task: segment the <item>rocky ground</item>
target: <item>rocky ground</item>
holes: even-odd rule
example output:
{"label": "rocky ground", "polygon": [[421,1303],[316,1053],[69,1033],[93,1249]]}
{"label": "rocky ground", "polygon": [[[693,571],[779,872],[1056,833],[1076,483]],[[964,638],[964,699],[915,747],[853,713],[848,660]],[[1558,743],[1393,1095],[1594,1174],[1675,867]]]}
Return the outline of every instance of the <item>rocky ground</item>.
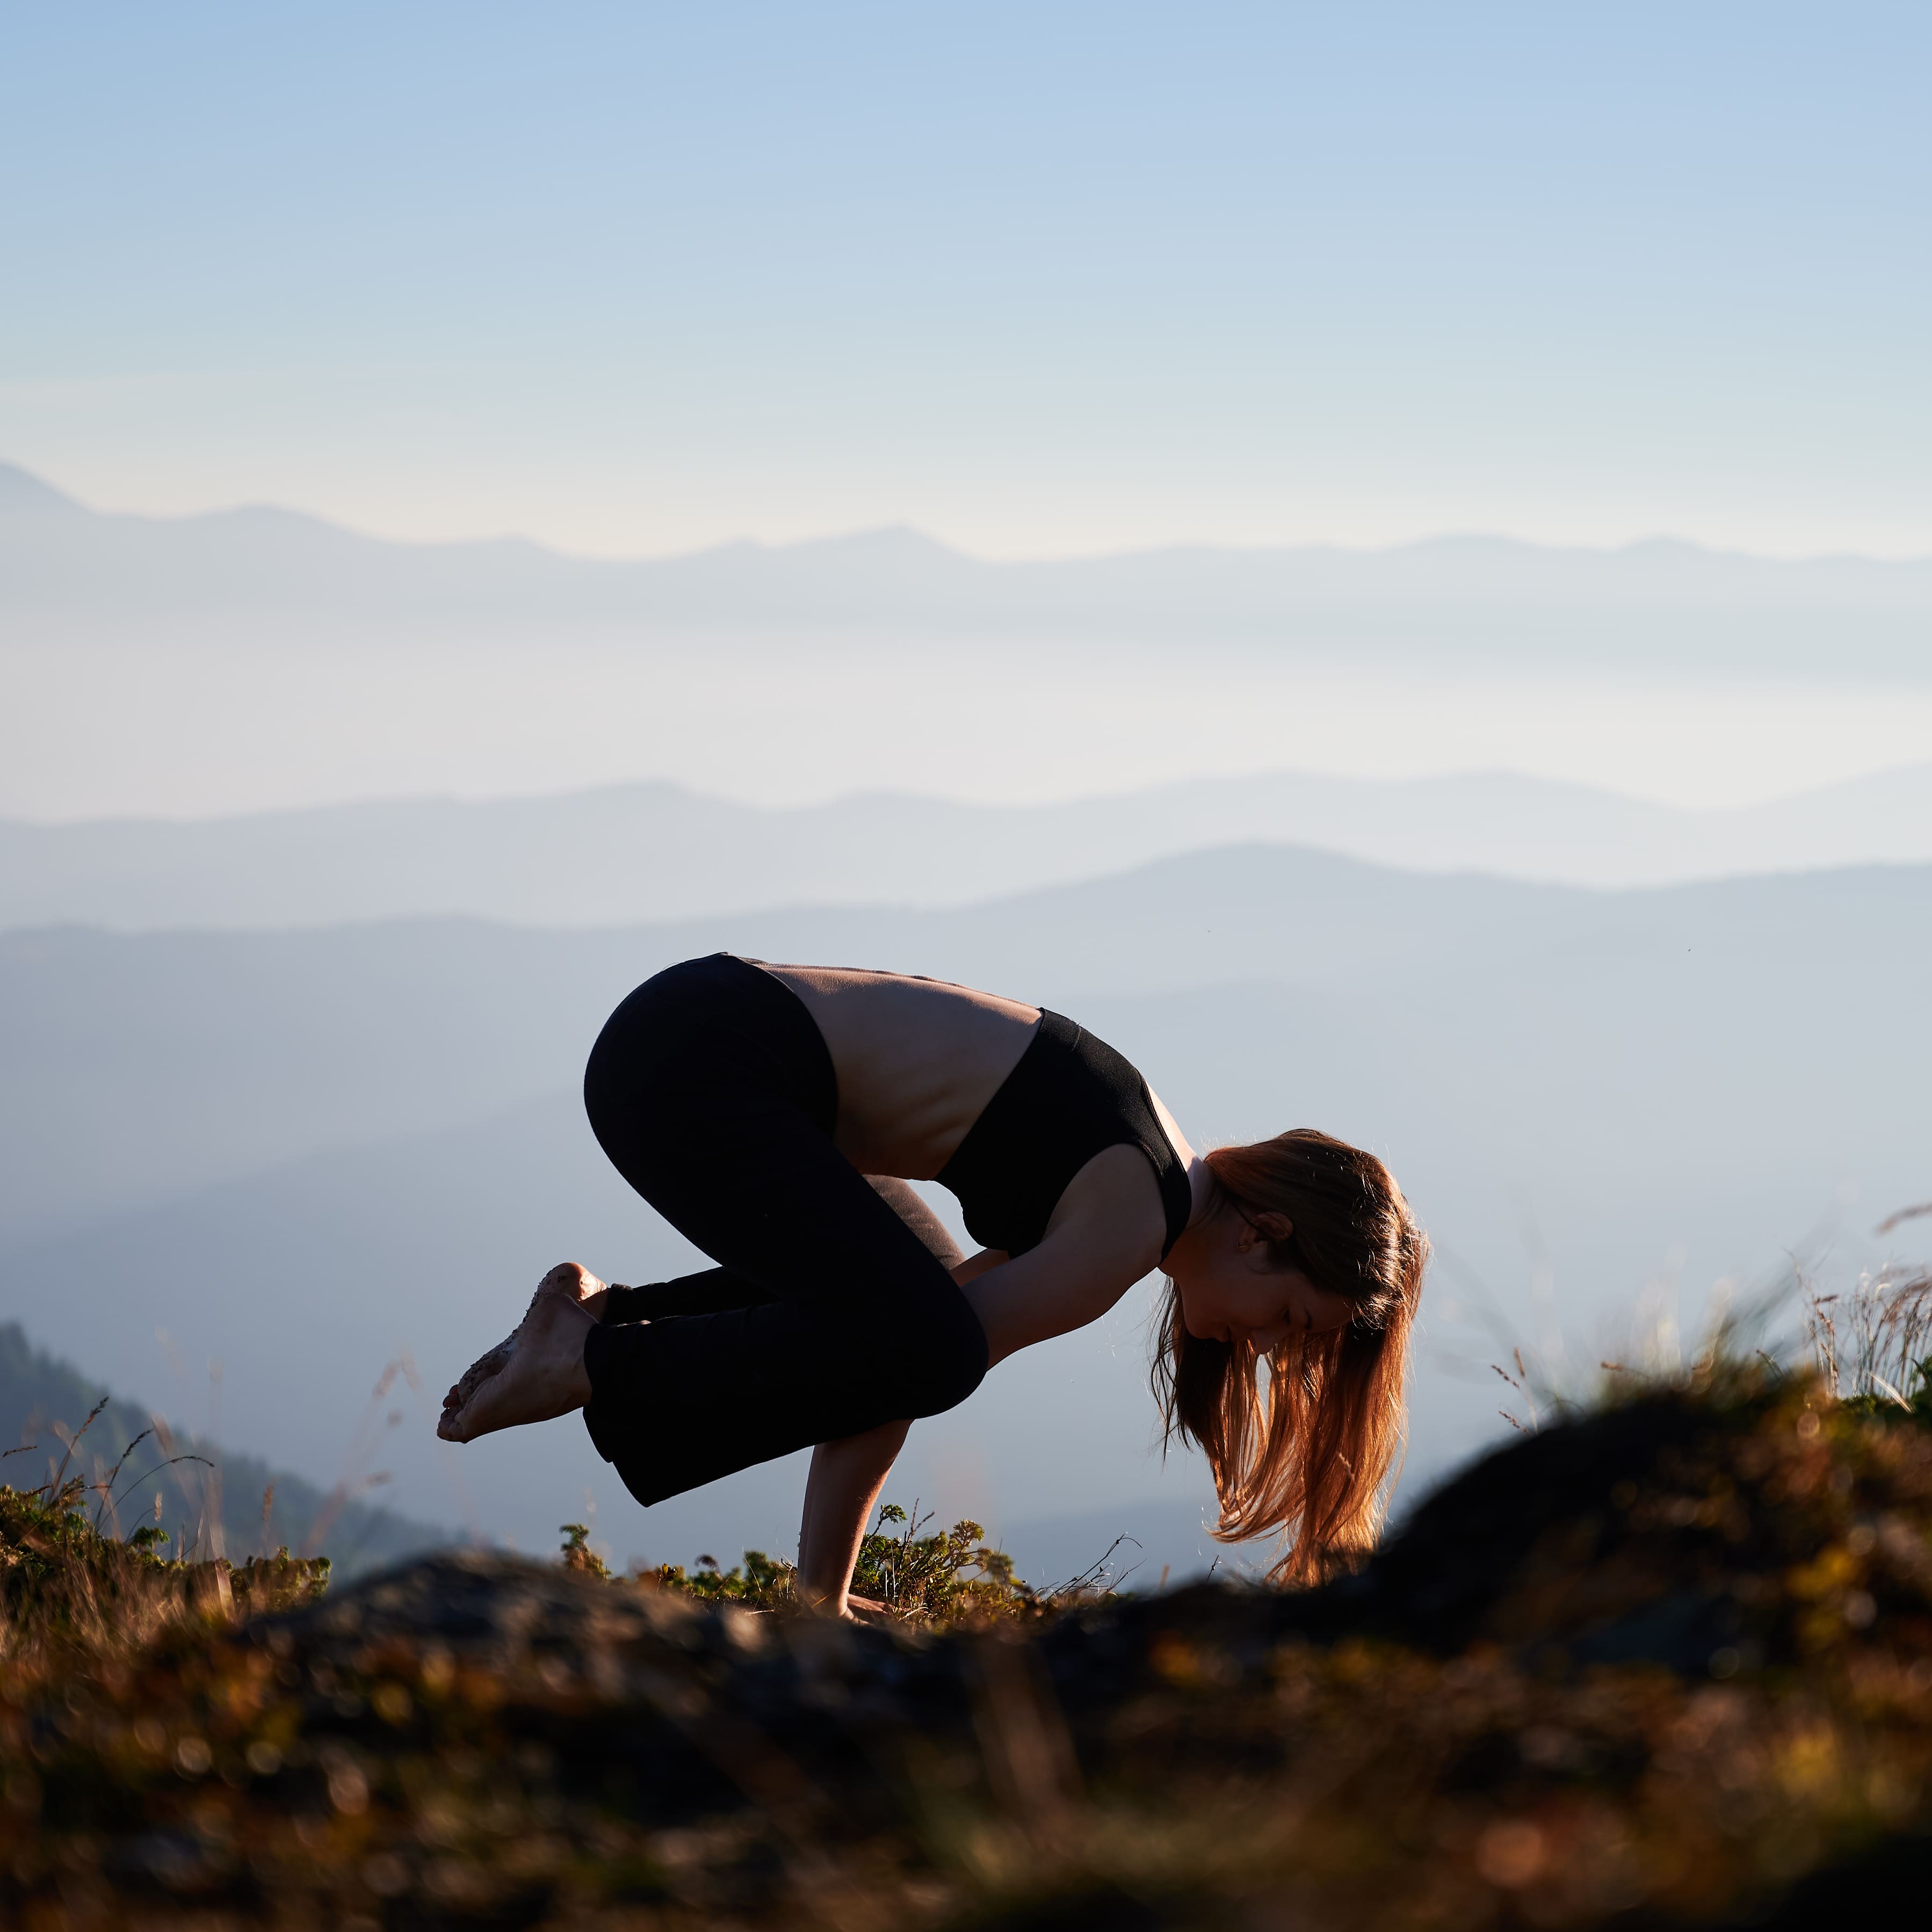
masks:
{"label": "rocky ground", "polygon": [[1932,1804],[1932,1433],[1828,1402],[1814,1383],[1766,1376],[1648,1394],[1514,1443],[1436,1495],[1362,1574],[1304,1594],[1205,1587],[943,1630],[841,1625],[700,1603],[674,1589],[475,1555],[446,1555],[269,1616],[177,1623],[138,1652],[8,1678],[1,1709],[0,1915],[23,1926],[624,1926],[1348,1928],[1806,1924],[1918,1889]]}

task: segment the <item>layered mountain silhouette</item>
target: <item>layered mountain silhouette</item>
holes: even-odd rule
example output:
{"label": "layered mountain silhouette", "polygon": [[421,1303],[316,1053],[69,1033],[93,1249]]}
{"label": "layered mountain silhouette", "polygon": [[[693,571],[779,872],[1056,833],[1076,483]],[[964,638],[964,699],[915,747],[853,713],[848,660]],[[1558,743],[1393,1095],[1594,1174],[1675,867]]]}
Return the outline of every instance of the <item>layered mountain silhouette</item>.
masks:
{"label": "layered mountain silhouette", "polygon": [[[1396,772],[1532,760],[1544,773],[1653,785],[1674,760],[1712,765],[1712,797],[1760,796],[1917,752],[1908,721],[1932,712],[1932,563],[1844,558],[1779,562],[1661,542],[1595,552],[1456,537],[1383,551],[1176,550],[1052,562],[986,562],[904,530],[630,562],[574,559],[521,542],[400,545],[268,508],[170,519],[94,512],[16,472],[0,496],[0,816],[40,820],[220,814],[349,800],[560,794],[646,772],[702,793],[778,802],[884,790],[791,822],[734,828],[717,802],[638,793],[464,814],[421,802],[396,814],[128,835],[101,826],[50,846],[15,833],[0,858],[0,919],[118,918],[136,872],[148,878],[135,920],[254,922],[440,910],[584,922],[815,898],[927,903],[1024,889],[1198,845],[1261,837],[1327,845],[1382,862],[1622,885],[1752,868],[1928,856],[1924,781],[1808,800],[1788,813],[1692,819],[1565,787],[1477,777],[1406,788],[1282,779],[1162,789],[1161,780],[1334,765]],[[1140,788],[1148,796],[1028,818],[957,813],[908,794],[1058,800]]]}
{"label": "layered mountain silhouette", "polygon": [[946,906],[1074,880],[1238,839],[1293,843],[1408,868],[1592,886],[1630,886],[1864,862],[1932,860],[1932,764],[1884,774],[1750,808],[1698,813],[1505,773],[1390,783],[1296,774],[1203,781],[1058,805],[994,807],[899,795],[856,796],[796,809],[758,808],[660,783],[477,804],[421,800],[189,822],[142,819],[46,826],[0,820],[0,927],[74,920],[124,930],[180,926],[287,928],[435,914],[569,927],[692,917],[783,904]]}

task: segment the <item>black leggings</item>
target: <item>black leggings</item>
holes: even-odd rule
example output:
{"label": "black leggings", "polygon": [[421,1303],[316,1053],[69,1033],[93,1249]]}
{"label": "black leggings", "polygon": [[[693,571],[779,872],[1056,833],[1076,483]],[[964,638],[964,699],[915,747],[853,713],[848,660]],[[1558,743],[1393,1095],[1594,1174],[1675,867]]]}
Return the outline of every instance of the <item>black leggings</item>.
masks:
{"label": "black leggings", "polygon": [[593,1442],[640,1502],[652,1504],[752,1465],[896,1419],[936,1414],[964,1400],[984,1377],[988,1344],[976,1316],[948,1271],[958,1252],[915,1192],[902,1184],[868,1183],[834,1147],[837,1080],[822,1034],[804,1004],[782,982],[745,961],[722,953],[669,968],[634,991],[610,1018],[590,1055],[584,1091],[591,1127],[619,1172],[673,1226],[722,1266],[648,1288],[612,1288],[603,1322],[587,1339],[584,1358],[593,1394],[584,1414]]}

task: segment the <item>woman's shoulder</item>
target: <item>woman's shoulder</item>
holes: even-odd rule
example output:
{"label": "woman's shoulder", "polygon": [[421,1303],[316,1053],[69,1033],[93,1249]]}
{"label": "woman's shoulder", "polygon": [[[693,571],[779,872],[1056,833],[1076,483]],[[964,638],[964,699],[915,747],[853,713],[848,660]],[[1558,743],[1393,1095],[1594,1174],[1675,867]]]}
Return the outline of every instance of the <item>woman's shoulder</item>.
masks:
{"label": "woman's shoulder", "polygon": [[1156,1093],[1149,1085],[1147,1094],[1156,1119],[1184,1171],[1191,1170],[1197,1156],[1172,1114]]}

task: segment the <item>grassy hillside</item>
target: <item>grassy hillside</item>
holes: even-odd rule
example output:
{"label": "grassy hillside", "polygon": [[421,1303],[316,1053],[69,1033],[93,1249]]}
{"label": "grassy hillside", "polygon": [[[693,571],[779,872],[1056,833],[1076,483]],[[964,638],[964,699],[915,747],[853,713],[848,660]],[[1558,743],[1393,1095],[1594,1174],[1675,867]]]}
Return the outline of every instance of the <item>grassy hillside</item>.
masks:
{"label": "grassy hillside", "polygon": [[1932,1432],[1889,1400],[1836,1401],[1817,1378],[1707,1364],[1672,1385],[1624,1385],[1604,1405],[1510,1445],[1435,1496],[1364,1571],[1306,1593],[1215,1587],[1052,1607],[943,1597],[941,1614],[832,1626],[788,1614],[781,1591],[676,1588],[678,1579],[608,1577],[574,1547],[561,1565],[451,1556],[313,1601],[314,1578],[261,1568],[216,1600],[202,1574],[146,1582],[170,1594],[134,1642],[121,1624],[48,1616],[81,1603],[94,1570],[134,1597],[128,1558],[0,1495],[1,1912],[64,1932],[142,1925],[818,1928],[830,1932],[1219,1932],[1236,1927],[1662,1928],[1866,1921],[1922,1876],[1932,1802]]}
{"label": "grassy hillside", "polygon": [[32,1345],[19,1322],[0,1323],[0,1442],[22,1446],[0,1465],[0,1478],[17,1490],[31,1489],[56,1476],[80,1479],[87,1516],[121,1534],[158,1524],[168,1552],[182,1559],[269,1555],[282,1545],[298,1552],[328,1548],[340,1575],[350,1576],[454,1540],[448,1532],[318,1486],[260,1461],[176,1432]]}

